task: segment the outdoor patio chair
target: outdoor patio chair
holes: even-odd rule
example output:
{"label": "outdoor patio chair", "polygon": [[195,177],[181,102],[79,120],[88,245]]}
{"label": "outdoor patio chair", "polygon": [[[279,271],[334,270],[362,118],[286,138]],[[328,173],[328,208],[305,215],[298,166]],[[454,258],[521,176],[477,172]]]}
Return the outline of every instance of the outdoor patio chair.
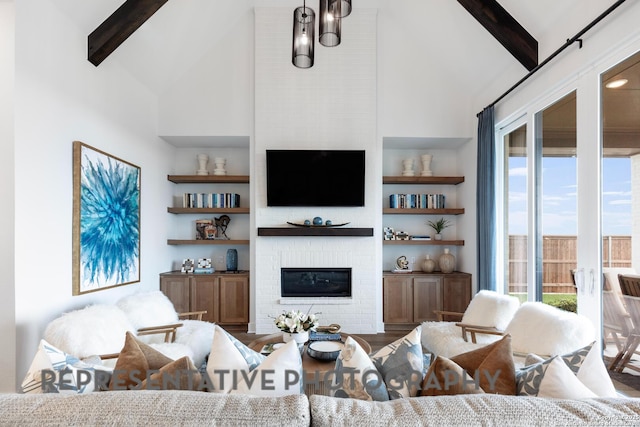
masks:
{"label": "outdoor patio chair", "polygon": [[618,353],[608,368],[621,373],[626,367],[640,372],[640,368],[630,364],[632,358],[640,344],[640,275],[631,275],[619,274],[618,279],[623,298],[624,303],[631,320],[632,328],[627,337],[623,347]]}

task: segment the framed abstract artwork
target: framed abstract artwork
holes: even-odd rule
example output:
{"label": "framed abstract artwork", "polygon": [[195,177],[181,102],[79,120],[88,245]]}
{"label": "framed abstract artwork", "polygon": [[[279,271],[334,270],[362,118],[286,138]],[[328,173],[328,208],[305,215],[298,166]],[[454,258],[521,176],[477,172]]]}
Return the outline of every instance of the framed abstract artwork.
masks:
{"label": "framed abstract artwork", "polygon": [[140,214],[141,172],[139,167],[81,142],[73,142],[73,296],[108,288],[140,282]]}

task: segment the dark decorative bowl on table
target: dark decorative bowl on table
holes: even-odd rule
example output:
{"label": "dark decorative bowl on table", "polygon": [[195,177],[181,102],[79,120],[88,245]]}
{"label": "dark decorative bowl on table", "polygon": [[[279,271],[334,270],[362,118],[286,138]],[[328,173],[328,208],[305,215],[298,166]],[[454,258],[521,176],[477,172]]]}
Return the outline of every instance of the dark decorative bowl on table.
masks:
{"label": "dark decorative bowl on table", "polygon": [[330,340],[326,341],[311,341],[307,346],[307,352],[312,358],[323,361],[335,361],[338,357],[344,346],[344,344],[340,341],[335,341]]}

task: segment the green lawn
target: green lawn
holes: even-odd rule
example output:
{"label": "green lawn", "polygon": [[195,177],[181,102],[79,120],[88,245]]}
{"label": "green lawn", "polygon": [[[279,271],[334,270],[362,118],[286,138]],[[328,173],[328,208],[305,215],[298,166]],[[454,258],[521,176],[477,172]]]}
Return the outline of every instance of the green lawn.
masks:
{"label": "green lawn", "polygon": [[[543,303],[562,308],[566,310],[575,312],[577,304],[577,294],[553,293],[543,293]],[[523,293],[513,293],[509,295],[518,297],[521,303],[527,301],[527,294]]]}

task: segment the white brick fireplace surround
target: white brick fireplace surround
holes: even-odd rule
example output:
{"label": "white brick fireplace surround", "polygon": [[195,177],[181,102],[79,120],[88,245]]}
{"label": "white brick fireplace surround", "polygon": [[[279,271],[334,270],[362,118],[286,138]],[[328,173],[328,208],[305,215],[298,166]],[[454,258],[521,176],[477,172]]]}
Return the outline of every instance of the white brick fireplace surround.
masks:
{"label": "white brick fireplace surround", "polygon": [[[374,237],[279,237],[255,236],[252,243],[252,304],[255,323],[249,326],[257,333],[277,333],[272,319],[284,310],[295,309],[307,311],[313,303],[312,312],[320,313],[321,324],[339,323],[345,331],[356,333],[375,333],[382,323],[381,288],[381,238],[376,226],[380,213],[379,190],[381,179],[381,144],[376,137],[376,9],[355,9],[342,25],[342,42],[338,47],[327,48],[315,43],[315,65],[309,69],[298,69],[291,64],[291,45],[293,8],[255,8],[255,137],[253,142],[252,207],[256,228],[286,226],[286,221],[299,222],[319,216],[337,223],[350,222],[346,227],[374,227]],[[265,153],[267,149],[353,149],[366,151],[365,207],[356,208],[275,208],[266,206],[266,192]],[[280,269],[294,267],[352,268],[352,298],[281,298]]]}

